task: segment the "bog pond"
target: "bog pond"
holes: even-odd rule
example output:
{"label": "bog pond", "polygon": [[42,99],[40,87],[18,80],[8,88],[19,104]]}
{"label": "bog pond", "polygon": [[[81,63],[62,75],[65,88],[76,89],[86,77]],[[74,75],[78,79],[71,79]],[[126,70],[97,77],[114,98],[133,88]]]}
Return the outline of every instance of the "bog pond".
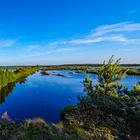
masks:
{"label": "bog pond", "polygon": [[[52,123],[57,123],[60,119],[60,112],[64,107],[78,103],[77,96],[78,96],[84,93],[83,90],[84,88],[82,83],[85,77],[85,73],[78,73],[77,71],[63,70],[54,70],[52,71],[47,71],[51,74],[49,75],[41,75],[40,71],[28,77],[26,80],[19,83],[14,83],[10,85],[5,89],[1,91],[0,92],[0,115],[1,115],[5,112],[7,112],[11,119],[18,120],[24,120],[28,118],[42,118],[46,120],[47,122]],[[133,76],[131,75],[120,81],[123,85],[124,86],[130,89],[140,80],[140,76]],[[98,76],[95,74],[90,74],[91,79],[93,80],[93,84],[95,85],[97,81]]]}

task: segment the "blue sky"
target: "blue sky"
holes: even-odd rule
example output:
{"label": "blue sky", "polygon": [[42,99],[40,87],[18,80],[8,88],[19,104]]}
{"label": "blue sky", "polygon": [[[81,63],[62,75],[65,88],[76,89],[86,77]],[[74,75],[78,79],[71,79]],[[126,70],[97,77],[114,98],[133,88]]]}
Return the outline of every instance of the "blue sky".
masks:
{"label": "blue sky", "polygon": [[113,53],[116,58],[122,57],[122,63],[140,63],[140,0],[0,0],[0,65],[14,65],[49,64],[57,64],[90,63],[101,63],[105,60],[109,58]]}

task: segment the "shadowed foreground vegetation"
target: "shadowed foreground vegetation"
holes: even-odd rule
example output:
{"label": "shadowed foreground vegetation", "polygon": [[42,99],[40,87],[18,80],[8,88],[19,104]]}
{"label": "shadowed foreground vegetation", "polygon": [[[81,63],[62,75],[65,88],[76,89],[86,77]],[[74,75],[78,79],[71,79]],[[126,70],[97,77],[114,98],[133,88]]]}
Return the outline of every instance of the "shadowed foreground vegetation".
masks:
{"label": "shadowed foreground vegetation", "polygon": [[[120,68],[120,59],[113,63],[113,57],[111,57],[108,63],[104,63],[98,70],[97,75],[98,73],[98,82],[95,86],[94,84],[88,75],[89,71],[84,69],[82,70],[87,71],[87,76],[83,82],[85,89],[84,88],[85,94],[78,97],[79,101],[78,105],[71,106],[64,108],[61,112],[61,122],[57,124],[47,124],[44,120],[40,119],[35,119],[31,120],[31,119],[21,122],[17,122],[11,121],[7,114],[3,115],[2,119],[0,123],[0,140],[113,140],[117,139],[121,140],[122,139],[126,140],[128,139],[132,140],[136,140],[140,139],[140,84],[139,82],[135,84],[133,89],[129,90],[119,83],[118,84],[118,80],[125,78],[127,76],[129,69],[124,68]],[[27,71],[22,69],[19,69],[13,73],[16,74],[25,72],[24,76],[25,75],[29,75],[37,69]]]}
{"label": "shadowed foreground vegetation", "polygon": [[7,121],[1,120],[0,123],[0,140],[77,140],[77,136],[74,134],[72,135],[64,131],[66,130],[63,128],[63,124],[59,123],[60,124],[55,124],[51,125],[47,124],[43,119],[37,118],[39,119],[29,120],[31,119],[24,121],[26,122],[21,122]]}

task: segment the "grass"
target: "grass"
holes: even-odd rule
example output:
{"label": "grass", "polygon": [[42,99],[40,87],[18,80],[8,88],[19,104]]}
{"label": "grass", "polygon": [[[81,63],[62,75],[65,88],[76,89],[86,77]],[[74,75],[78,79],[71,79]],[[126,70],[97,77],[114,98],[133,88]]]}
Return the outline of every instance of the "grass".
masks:
{"label": "grass", "polygon": [[9,83],[12,83],[18,81],[18,79],[20,79],[24,77],[27,77],[37,71],[38,68],[36,67],[27,67],[29,68],[24,67],[22,68],[17,69],[14,71],[9,71],[8,69],[2,70],[0,70],[0,90],[2,87],[6,87]]}

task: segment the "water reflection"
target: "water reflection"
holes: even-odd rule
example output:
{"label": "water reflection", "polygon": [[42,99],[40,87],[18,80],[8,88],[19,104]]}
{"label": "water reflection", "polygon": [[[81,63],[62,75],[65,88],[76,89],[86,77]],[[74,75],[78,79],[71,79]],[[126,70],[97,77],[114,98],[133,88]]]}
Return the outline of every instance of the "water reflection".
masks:
{"label": "water reflection", "polygon": [[26,82],[26,78],[22,78],[24,77],[21,78],[14,82],[10,83],[6,86],[2,88],[0,88],[0,104],[5,103],[6,97],[8,97],[9,94],[12,93],[13,90],[17,83],[20,83],[21,84]]}
{"label": "water reflection", "polygon": [[[14,83],[12,83],[8,85],[4,88],[0,90],[0,117],[4,112],[8,112],[9,115],[11,119],[19,119],[23,120],[29,118],[35,118],[39,117],[43,118],[48,122],[52,123],[56,123],[59,122],[60,118],[60,112],[64,107],[75,104],[78,102],[77,97],[81,94],[83,94],[83,88],[84,90],[83,83],[82,83],[86,75],[85,73],[80,73],[76,71],[64,70],[54,70],[50,71],[47,71],[48,74],[43,75],[39,72],[37,72],[27,78],[23,78]],[[138,76],[127,76],[126,78],[120,81],[123,85],[124,86],[130,88],[128,89],[132,89],[133,85],[139,81],[140,77]],[[97,81],[98,75],[93,74],[89,74],[93,81],[93,84],[96,85]],[[23,83],[25,84],[20,84]]]}

